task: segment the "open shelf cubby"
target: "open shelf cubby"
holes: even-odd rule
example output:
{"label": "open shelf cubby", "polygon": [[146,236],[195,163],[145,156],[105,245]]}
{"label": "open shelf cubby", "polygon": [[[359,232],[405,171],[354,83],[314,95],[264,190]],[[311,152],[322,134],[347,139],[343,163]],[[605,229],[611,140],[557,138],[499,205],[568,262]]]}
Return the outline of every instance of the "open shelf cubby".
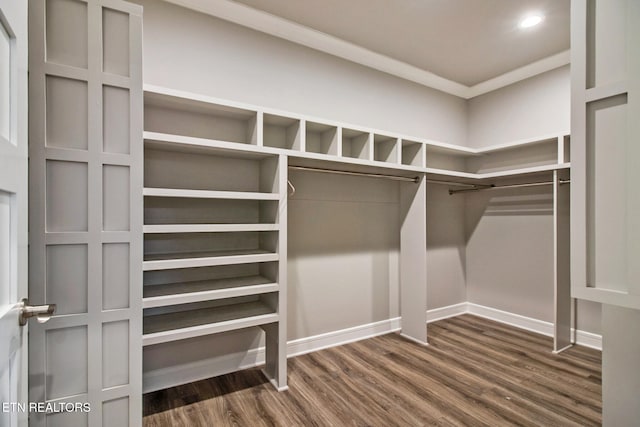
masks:
{"label": "open shelf cubby", "polygon": [[277,293],[266,293],[268,294],[255,295],[169,306],[149,308],[144,310],[143,319],[143,345],[152,345],[200,336],[224,332],[273,323],[279,321]]}
{"label": "open shelf cubby", "polygon": [[342,156],[348,158],[352,158],[364,160],[373,160],[373,150],[372,133],[344,128],[342,130]]}
{"label": "open shelf cubby", "polygon": [[427,168],[435,169],[458,172],[466,172],[466,160],[469,156],[469,154],[444,148],[431,146],[427,146],[425,151],[426,163]]}
{"label": "open shelf cubby", "polygon": [[[226,153],[208,152],[204,150],[192,152],[153,145],[145,148],[144,156],[144,175],[145,195],[187,198],[240,198],[251,199],[256,194],[268,194],[266,198],[277,199],[278,187],[276,177],[278,162],[277,157],[245,153],[234,155]],[[176,191],[155,191],[151,189],[163,189]],[[226,196],[224,192],[231,193]]]}
{"label": "open shelf cubby", "polygon": [[398,146],[399,142],[398,138],[375,134],[374,137],[374,160],[383,162],[399,164],[399,150]]}
{"label": "open shelf cubby", "polygon": [[339,138],[339,128],[335,126],[312,122],[307,121],[305,124],[306,148],[307,152],[332,155],[338,156]]}
{"label": "open shelf cubby", "polygon": [[144,237],[144,263],[149,269],[166,267],[171,268],[178,268],[177,266],[189,266],[196,262],[202,265],[218,265],[230,263],[236,264],[253,262],[257,259],[263,259],[265,255],[277,257],[278,245],[278,231],[264,231],[262,232],[231,232],[209,233],[146,233]]}
{"label": "open shelf cubby", "polygon": [[301,151],[302,129],[301,120],[292,118],[265,113],[263,119],[263,145],[269,147]]}
{"label": "open shelf cubby", "polygon": [[544,139],[510,147],[491,149],[483,154],[469,157],[466,162],[466,171],[472,173],[489,173],[498,172],[543,166],[553,165],[558,163],[558,140],[556,136],[551,138]]}
{"label": "open shelf cubby", "polygon": [[236,265],[226,265],[207,267],[178,269],[163,271],[148,271],[144,273],[143,292],[143,308],[148,308],[251,295],[278,291],[279,287],[277,279],[277,265],[274,261],[266,263],[252,263]]}
{"label": "open shelf cubby", "polygon": [[404,165],[420,167],[425,167],[425,155],[426,149],[424,144],[419,142],[407,140],[402,139],[401,144],[401,163]]}
{"label": "open shelf cubby", "polygon": [[277,224],[278,200],[230,199],[159,197],[149,196],[144,198],[144,221],[145,227],[178,225],[182,226],[216,224],[221,226],[250,225],[273,225]]}
{"label": "open shelf cubby", "polygon": [[202,138],[255,145],[257,144],[257,115],[255,111],[215,104],[150,92],[145,92],[144,99],[144,130],[154,132]]}

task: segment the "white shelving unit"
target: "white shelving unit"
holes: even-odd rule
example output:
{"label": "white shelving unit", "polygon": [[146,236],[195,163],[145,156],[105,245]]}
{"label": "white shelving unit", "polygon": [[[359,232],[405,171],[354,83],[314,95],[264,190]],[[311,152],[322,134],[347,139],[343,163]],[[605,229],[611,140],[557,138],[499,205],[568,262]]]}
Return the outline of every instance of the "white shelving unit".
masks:
{"label": "white shelving unit", "polygon": [[[288,165],[326,168],[341,171],[409,177],[411,182],[401,184],[401,279],[402,335],[419,343],[426,344],[426,183],[436,181],[452,184],[452,189],[526,183],[535,180],[553,181],[560,203],[556,203],[556,224],[563,224],[562,209],[569,192],[559,190],[561,179],[569,179],[570,157],[567,133],[476,149],[275,110],[263,108],[165,88],[145,86],[145,121],[150,124],[145,130],[145,256],[143,266],[145,277],[143,306],[145,310],[143,345],[171,345],[175,341],[258,326],[266,332],[266,374],[278,389],[286,389],[286,206]],[[556,281],[556,319],[568,319],[571,305],[565,276],[559,275]],[[556,350],[570,341],[570,326],[563,323],[556,330]],[[563,242],[557,238],[556,259],[565,257]],[[155,374],[153,390],[177,384],[159,382]],[[169,129],[166,123],[181,122],[179,126]]]}
{"label": "white shelving unit", "polygon": [[[215,335],[241,329],[259,327],[265,331],[266,359],[265,374],[278,390],[286,390],[286,264],[280,260],[286,260],[286,185],[287,162],[286,156],[271,153],[225,150],[210,145],[177,144],[156,139],[145,142],[145,186],[143,192],[145,203],[144,221],[143,346],[167,346],[167,351],[175,351],[183,340],[206,336],[215,341]],[[224,119],[234,122],[228,127],[239,127],[237,109],[197,104],[197,108],[185,107],[191,114],[217,113],[218,126],[226,126]],[[162,99],[151,96],[152,111],[146,114],[154,123],[153,111],[159,106],[184,106],[184,102]],[[261,115],[242,112],[241,117],[256,117],[242,121],[242,126],[256,125]],[[145,391],[177,385],[175,382],[145,386]],[[252,134],[251,128],[244,128],[244,134]],[[175,110],[176,120],[184,115]]]}
{"label": "white shelving unit", "polygon": [[[553,172],[570,168],[568,132],[499,144],[477,149],[345,123],[328,121],[324,119],[234,102],[197,94],[145,84],[145,98],[154,109],[160,106],[183,107],[185,112],[204,112],[223,129],[236,129],[236,135],[250,135],[245,138],[222,138],[220,131],[207,138],[204,133],[190,130],[186,132],[167,131],[163,126],[147,127],[144,137],[148,144],[158,143],[176,146],[188,146],[192,149],[209,147],[236,152],[283,154],[299,163],[311,164],[315,161],[344,166],[353,165],[359,170],[414,176],[418,173],[426,174],[427,178],[456,180],[483,185],[488,181],[506,178],[536,176],[542,173],[552,180]],[[153,124],[159,120],[152,118]]]}

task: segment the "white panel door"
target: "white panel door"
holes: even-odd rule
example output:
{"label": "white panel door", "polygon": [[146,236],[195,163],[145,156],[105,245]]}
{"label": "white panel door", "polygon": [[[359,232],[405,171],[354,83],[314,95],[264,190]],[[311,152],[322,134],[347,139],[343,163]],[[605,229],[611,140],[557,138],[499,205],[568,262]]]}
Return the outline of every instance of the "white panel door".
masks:
{"label": "white panel door", "polygon": [[45,324],[31,322],[29,334],[29,401],[50,404],[78,406],[81,410],[30,414],[30,426],[119,427],[142,425],[142,101],[142,7],[118,0],[29,0],[29,293],[32,304],[52,302],[57,304],[56,314]]}
{"label": "white panel door", "polygon": [[571,31],[572,35],[571,84],[572,97],[571,138],[571,273],[572,293],[574,297],[631,308],[640,308],[640,192],[637,187],[640,177],[638,162],[640,157],[640,51],[637,44],[640,39],[640,2],[636,0],[572,0]]}
{"label": "white panel door", "polygon": [[0,0],[0,406],[0,426],[14,427],[27,425],[27,384],[26,368],[27,354],[26,329],[19,326],[18,318],[21,298],[27,297],[27,108],[26,98],[27,80],[27,6],[24,2],[12,0]]}

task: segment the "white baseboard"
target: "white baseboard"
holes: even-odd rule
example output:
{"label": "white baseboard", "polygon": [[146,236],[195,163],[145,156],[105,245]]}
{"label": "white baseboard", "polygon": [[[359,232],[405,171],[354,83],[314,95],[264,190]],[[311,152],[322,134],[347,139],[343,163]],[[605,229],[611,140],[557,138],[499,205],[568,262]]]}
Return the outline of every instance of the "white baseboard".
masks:
{"label": "white baseboard", "polygon": [[287,342],[287,356],[291,357],[304,354],[369,338],[401,330],[400,317],[386,320],[358,326],[313,336]]}
{"label": "white baseboard", "polygon": [[[258,366],[265,362],[265,351],[264,347],[254,349],[250,349],[246,352],[236,353],[205,360],[148,371],[143,374],[143,392],[146,393],[237,371]],[[353,342],[393,332],[400,331],[400,317],[386,320],[290,341],[287,344],[287,357],[291,357]]]}
{"label": "white baseboard", "polygon": [[[552,323],[488,307],[472,303],[466,303],[467,307],[467,313],[475,315],[523,329],[549,336],[553,336],[554,330]],[[594,333],[572,329],[573,339],[576,344],[602,351],[602,336]]]}
{"label": "white baseboard", "polygon": [[602,336],[600,335],[584,331],[576,330],[572,330],[575,334],[575,343],[587,347],[596,349],[602,351]]}
{"label": "white baseboard", "polygon": [[458,316],[464,314],[468,312],[467,303],[463,301],[463,303],[456,304],[439,308],[433,309],[427,311],[427,323],[429,323],[448,318]]}
{"label": "white baseboard", "polygon": [[468,310],[467,313],[499,322],[533,332],[548,336],[553,336],[554,332],[553,324],[549,322],[544,321],[488,307],[472,303],[467,303]]}

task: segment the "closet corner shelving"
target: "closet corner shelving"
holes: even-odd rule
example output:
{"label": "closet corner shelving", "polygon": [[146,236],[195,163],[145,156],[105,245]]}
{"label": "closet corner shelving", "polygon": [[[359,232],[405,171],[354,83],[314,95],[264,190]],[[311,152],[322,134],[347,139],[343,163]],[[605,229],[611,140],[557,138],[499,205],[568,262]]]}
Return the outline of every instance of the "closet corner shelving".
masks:
{"label": "closet corner shelving", "polygon": [[[230,150],[200,138],[201,133],[193,132],[191,136],[146,133],[145,150],[144,227],[143,346],[168,345],[176,341],[209,335],[214,339],[216,334],[257,326],[265,330],[266,356],[265,374],[278,390],[286,389],[286,267],[286,223],[287,156],[256,151],[250,135],[257,135],[258,114],[227,108],[211,108],[198,104],[196,108],[180,106],[194,115],[206,114],[208,120],[217,120],[215,128],[233,135],[246,137],[241,143],[249,150]],[[152,111],[146,113],[150,123],[158,123],[153,108],[181,105],[151,96]],[[177,115],[173,122],[185,118],[175,112],[160,111],[160,115]],[[213,112],[221,115],[212,119]],[[219,132],[210,128],[209,134]],[[206,128],[204,119],[201,128]]]}
{"label": "closet corner shelving", "polygon": [[[412,197],[425,193],[425,182],[434,182],[474,189],[490,187],[499,183],[518,184],[541,178],[559,185],[569,178],[570,159],[568,132],[476,149],[275,110],[262,108],[160,87],[145,85],[145,199],[144,322],[143,345],[170,345],[175,341],[259,326],[265,331],[266,355],[265,373],[277,389],[286,389],[286,223],[287,171],[289,164],[377,174],[392,174],[413,178],[420,183],[421,193],[404,186],[404,192]],[[405,323],[413,323],[409,329],[421,331],[426,305],[402,314]],[[425,338],[414,334],[421,343]]]}
{"label": "closet corner shelving", "polygon": [[[271,109],[264,108],[156,86],[145,85],[145,139],[177,145],[221,148],[267,154],[285,154],[288,158],[306,160],[305,164],[329,162],[336,164],[361,166],[377,172],[406,173],[418,172],[435,179],[459,180],[467,184],[485,185],[500,180],[536,178],[540,176],[551,177],[554,170],[570,169],[568,132],[503,143],[481,148],[471,148],[405,135]],[[180,125],[169,128],[167,124],[181,120]]]}

